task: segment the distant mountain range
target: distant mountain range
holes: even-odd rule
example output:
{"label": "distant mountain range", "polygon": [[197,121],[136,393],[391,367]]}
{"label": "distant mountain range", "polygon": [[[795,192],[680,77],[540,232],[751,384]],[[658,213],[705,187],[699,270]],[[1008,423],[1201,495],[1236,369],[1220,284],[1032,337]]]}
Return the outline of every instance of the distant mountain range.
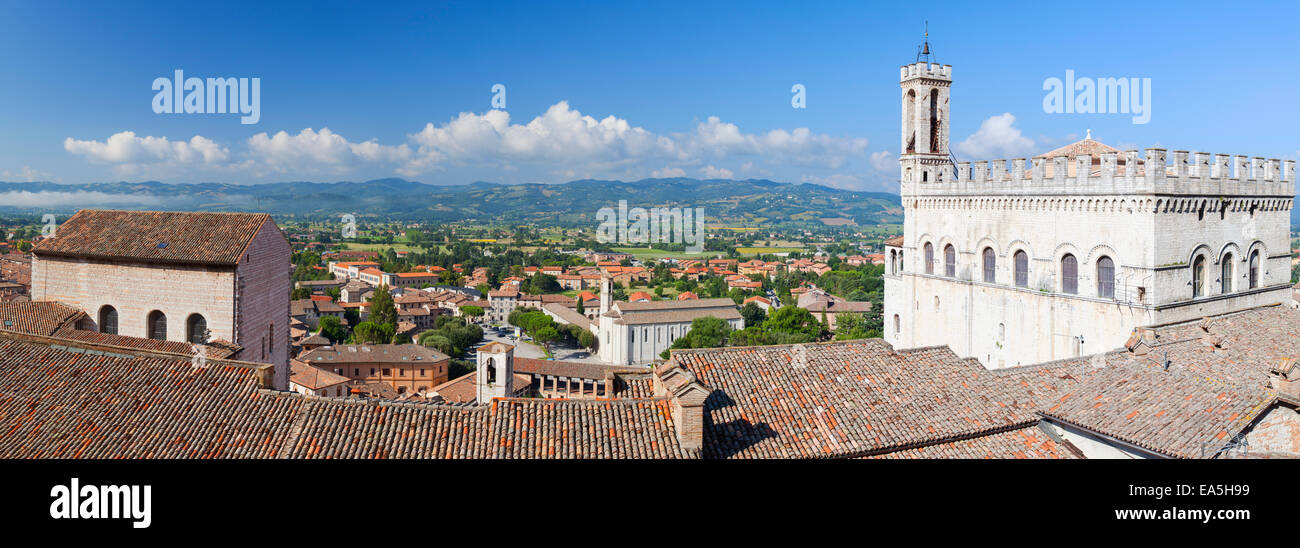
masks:
{"label": "distant mountain range", "polygon": [[710,222],[758,223],[811,222],[871,224],[902,221],[900,196],[887,193],[849,191],[812,184],[783,183],[766,180],[701,180],[686,178],[647,179],[633,182],[594,180],[578,180],[560,184],[503,184],[479,182],[461,186],[440,186],[394,178],[360,182],[287,182],[247,185],[217,183],[171,184],[157,182],[73,184],[0,182],[0,214],[69,213],[82,208],[111,208],[213,211],[256,211],[302,218],[330,217],[350,212],[361,218],[387,218],[400,220],[528,222],[546,225],[591,224],[601,207],[617,208],[620,200],[626,200],[629,207],[703,207]]}
{"label": "distant mountain range", "polygon": [[[710,222],[744,223],[749,225],[820,221],[827,224],[869,224],[902,222],[900,196],[882,192],[857,192],[810,184],[783,183],[760,179],[736,180],[669,178],[634,181],[578,180],[560,184],[503,184],[479,182],[458,186],[434,185],[394,178],[359,182],[287,182],[247,185],[218,183],[170,184],[157,182],[72,184],[0,182],[0,214],[70,213],[83,208],[107,208],[218,211],[257,211],[298,218],[326,218],[350,212],[362,218],[386,218],[399,220],[527,222],[543,225],[573,225],[594,223],[597,210],[603,207],[617,208],[619,200],[626,200],[629,207],[703,207]],[[1293,208],[1291,226],[1300,226],[1300,208]]]}

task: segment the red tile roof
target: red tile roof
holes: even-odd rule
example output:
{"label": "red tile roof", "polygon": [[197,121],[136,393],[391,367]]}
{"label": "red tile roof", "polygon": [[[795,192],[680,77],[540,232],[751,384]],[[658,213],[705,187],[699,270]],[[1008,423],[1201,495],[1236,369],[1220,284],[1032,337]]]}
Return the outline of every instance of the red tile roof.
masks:
{"label": "red tile roof", "polygon": [[56,237],[42,241],[32,252],[39,257],[61,257],[119,259],[153,262],[220,265],[236,265],[247,246],[265,223],[272,222],[268,214],[232,213],[127,211],[85,209],[78,212],[58,227]]}
{"label": "red tile roof", "polygon": [[85,313],[80,310],[55,302],[22,302],[0,304],[0,330],[6,330],[41,335],[51,335],[67,327],[74,326],[78,320],[87,317]]}
{"label": "red tile roof", "polygon": [[702,384],[726,395],[707,399],[706,411],[715,427],[705,439],[705,458],[814,458],[862,456],[942,443],[1023,428],[1038,422],[1031,397],[1008,389],[978,364],[959,358],[946,347],[897,351],[879,338],[859,341],[775,346],[685,350],[674,351],[665,367],[680,366],[694,374]]}
{"label": "red tile roof", "polygon": [[670,399],[572,400],[500,399],[489,405],[470,407],[388,401],[309,397],[263,389],[258,385],[269,365],[213,360],[207,368],[195,369],[184,355],[88,352],[71,347],[82,343],[6,332],[0,334],[0,415],[5,418],[4,435],[0,437],[0,458],[650,458],[692,458],[698,453],[682,449],[674,429]]}
{"label": "red tile roof", "polygon": [[311,390],[318,390],[349,382],[348,378],[331,372],[321,368],[309,365],[297,360],[291,360],[291,382]]}
{"label": "red tile roof", "polygon": [[1066,445],[1057,443],[1037,426],[1028,426],[995,434],[947,442],[873,456],[878,459],[1028,459],[1032,458],[1055,459],[1074,459],[1083,458]]}

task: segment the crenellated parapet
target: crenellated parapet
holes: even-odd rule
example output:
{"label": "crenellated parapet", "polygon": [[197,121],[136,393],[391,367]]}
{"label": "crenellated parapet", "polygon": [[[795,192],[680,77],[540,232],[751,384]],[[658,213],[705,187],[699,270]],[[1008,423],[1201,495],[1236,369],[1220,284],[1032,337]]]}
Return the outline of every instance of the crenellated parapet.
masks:
{"label": "crenellated parapet", "polygon": [[1003,159],[989,161],[959,162],[927,181],[913,180],[904,182],[904,193],[919,195],[989,195],[1148,194],[1291,197],[1295,195],[1295,161],[1189,151],[1148,148],[1141,156],[1137,150],[1103,153],[1098,157],[1082,154],[1072,158],[1064,156]]}
{"label": "crenellated parapet", "polygon": [[916,78],[922,78],[945,81],[951,81],[952,77],[952,65],[941,65],[934,63],[918,62],[910,65],[904,65],[900,67],[900,81],[905,81]]}

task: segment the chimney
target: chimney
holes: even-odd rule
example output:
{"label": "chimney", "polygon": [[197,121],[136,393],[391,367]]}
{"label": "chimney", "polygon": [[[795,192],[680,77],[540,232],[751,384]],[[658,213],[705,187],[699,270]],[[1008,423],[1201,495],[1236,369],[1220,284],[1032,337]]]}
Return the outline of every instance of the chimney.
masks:
{"label": "chimney", "polygon": [[1295,357],[1281,359],[1270,368],[1269,382],[1271,387],[1280,394],[1293,400],[1300,401],[1300,364]]}
{"label": "chimney", "polygon": [[1125,343],[1125,347],[1131,352],[1136,355],[1144,355],[1150,351],[1154,344],[1156,338],[1154,330],[1148,328],[1140,327],[1134,329],[1131,335]]}
{"label": "chimney", "polygon": [[704,435],[704,405],[710,392],[692,373],[669,361],[656,369],[653,384],[656,397],[671,396],[673,421],[680,446],[684,449],[695,450],[702,448]]}

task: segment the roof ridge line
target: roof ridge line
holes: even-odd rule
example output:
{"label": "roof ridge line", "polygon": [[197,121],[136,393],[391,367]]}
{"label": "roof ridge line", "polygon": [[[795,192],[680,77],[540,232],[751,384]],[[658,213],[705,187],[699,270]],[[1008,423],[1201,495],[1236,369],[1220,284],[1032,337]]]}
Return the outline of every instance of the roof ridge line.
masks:
{"label": "roof ridge line", "polygon": [[[192,355],[158,350],[129,347],[59,337],[54,335],[42,335],[9,330],[0,328],[0,341],[4,339],[50,346],[56,344],[88,350],[107,351],[131,355],[139,357],[149,357],[161,359],[176,359],[180,361],[188,361],[194,357]],[[271,364],[230,359],[226,358],[205,358],[206,364],[216,363],[260,371],[274,368]]]}

